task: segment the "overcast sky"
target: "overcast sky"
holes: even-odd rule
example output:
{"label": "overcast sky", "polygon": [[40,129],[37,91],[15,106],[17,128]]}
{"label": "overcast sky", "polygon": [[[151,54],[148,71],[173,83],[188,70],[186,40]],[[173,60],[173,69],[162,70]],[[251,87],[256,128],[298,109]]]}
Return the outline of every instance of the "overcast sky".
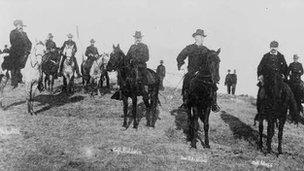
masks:
{"label": "overcast sky", "polygon": [[[32,41],[39,40],[45,40],[48,33],[53,33],[55,42],[61,46],[68,32],[76,36],[76,25],[79,25],[80,40],[76,39],[80,50],[84,50],[92,37],[96,40],[96,44],[100,51],[110,52],[113,43],[120,44],[125,53],[133,42],[133,35],[136,30],[141,30],[144,35],[143,42],[149,46],[150,52],[150,59],[148,66],[155,69],[160,59],[164,59],[168,72],[181,75],[183,71],[177,73],[176,58],[179,52],[187,45],[193,43],[192,33],[198,28],[204,29],[207,35],[205,42],[206,46],[211,49],[223,49],[220,55],[221,61],[221,83],[219,87],[222,92],[226,89],[223,84],[227,69],[237,69],[238,77],[237,94],[245,94],[256,95],[256,68],[263,54],[267,52],[270,41],[277,40],[280,44],[280,50],[285,56],[287,63],[291,62],[292,55],[296,53],[300,55],[302,63],[304,44],[304,23],[301,19],[304,15],[304,0],[298,0],[106,0],[83,0],[0,0],[0,45],[2,50],[4,44],[9,44],[9,34],[13,28],[13,20],[22,19],[27,26],[25,30]],[[178,84],[180,77],[168,74],[165,83],[174,87]],[[79,53],[77,59],[81,59]]]}

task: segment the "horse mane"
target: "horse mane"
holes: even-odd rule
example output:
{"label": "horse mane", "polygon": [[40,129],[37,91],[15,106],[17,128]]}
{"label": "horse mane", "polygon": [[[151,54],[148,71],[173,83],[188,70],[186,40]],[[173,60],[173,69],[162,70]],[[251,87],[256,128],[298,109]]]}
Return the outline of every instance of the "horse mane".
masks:
{"label": "horse mane", "polygon": [[208,61],[210,66],[212,78],[215,83],[216,83],[220,80],[219,71],[220,57],[219,59],[218,55],[220,51],[218,50],[219,51],[210,50],[210,52],[207,57],[208,59]]}

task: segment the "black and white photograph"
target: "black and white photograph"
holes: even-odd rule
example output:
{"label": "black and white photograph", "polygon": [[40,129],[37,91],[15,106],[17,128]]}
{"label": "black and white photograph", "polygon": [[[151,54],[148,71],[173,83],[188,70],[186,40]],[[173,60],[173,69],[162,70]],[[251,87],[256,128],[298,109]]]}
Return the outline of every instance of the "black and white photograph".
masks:
{"label": "black and white photograph", "polygon": [[304,14],[304,0],[86,0],[0,0],[0,171],[93,171],[114,170],[141,171],[150,170],[165,171],[212,170],[304,171],[304,84],[302,80],[304,55],[304,22],[300,21]]}

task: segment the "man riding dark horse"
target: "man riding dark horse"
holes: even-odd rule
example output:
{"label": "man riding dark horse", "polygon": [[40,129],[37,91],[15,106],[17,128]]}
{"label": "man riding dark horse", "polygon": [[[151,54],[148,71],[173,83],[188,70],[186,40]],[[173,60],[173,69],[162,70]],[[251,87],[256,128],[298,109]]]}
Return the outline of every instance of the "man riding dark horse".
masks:
{"label": "man riding dark horse", "polygon": [[146,73],[147,66],[146,62],[148,62],[149,58],[149,53],[148,46],[145,44],[141,42],[143,36],[140,31],[136,31],[134,36],[133,34],[133,36],[135,40],[135,43],[132,45],[131,46],[126,56],[127,58],[127,60],[132,60],[133,63],[137,65],[138,69],[138,78],[139,82],[144,83],[148,83],[147,76],[147,71]]}
{"label": "man riding dark horse", "polygon": [[[136,67],[137,71],[137,81],[140,86],[143,86],[149,84],[150,79],[149,78],[149,74],[147,71],[147,65],[146,63],[149,59],[149,53],[148,46],[140,41],[142,41],[143,34],[139,31],[136,31],[134,35],[133,36],[135,40],[135,43],[132,45],[131,46],[126,56],[126,61],[130,61],[128,62],[132,63],[133,67]],[[114,99],[121,100],[118,96],[113,96]]]}
{"label": "man riding dark horse", "polygon": [[90,62],[90,67],[92,66],[93,62],[94,61],[98,58],[99,54],[98,50],[94,45],[96,41],[93,39],[90,40],[91,45],[87,47],[85,52],[85,56],[87,56],[87,60],[85,61],[90,61],[91,63]]}
{"label": "man riding dark horse", "polygon": [[10,34],[10,39],[11,47],[9,52],[9,56],[6,57],[3,62],[2,67],[4,70],[6,69],[11,71],[11,84],[13,87],[13,89],[17,87],[18,83],[22,83],[22,78],[21,69],[23,69],[24,68],[32,47],[32,43],[31,42],[27,36],[26,32],[23,31],[23,27],[25,26],[22,21],[23,20],[15,20],[14,23],[14,27],[15,25],[16,29],[12,30]]}
{"label": "man riding dark horse", "polygon": [[[182,109],[186,109],[187,107],[188,100],[190,81],[193,77],[197,71],[199,71],[200,67],[205,66],[205,62],[207,61],[207,58],[210,53],[209,49],[203,45],[203,41],[206,36],[203,29],[197,29],[195,33],[191,36],[195,39],[195,43],[187,46],[181,51],[177,58],[178,68],[178,70],[180,70],[182,65],[186,62],[183,61],[188,57],[188,73],[184,76],[183,85],[182,89],[183,103],[180,107]],[[218,83],[219,79],[218,72],[217,75],[214,81],[213,98],[212,107],[212,111],[217,112],[220,110],[218,105],[217,104],[217,97],[216,90],[217,92],[217,87],[216,83]]]}
{"label": "man riding dark horse", "polygon": [[[77,52],[77,48],[76,43],[72,40],[73,36],[72,34],[68,34],[68,36],[67,34],[68,40],[64,42],[60,50],[62,53],[66,47],[67,46],[73,46],[73,50],[72,59],[75,64],[75,69],[78,76],[81,76],[79,69],[79,66],[75,57],[75,53]],[[65,58],[66,58],[64,54],[63,53],[62,59],[61,57],[59,68],[59,72],[58,70],[59,75],[62,75],[62,71]]]}
{"label": "man riding dark horse", "polygon": [[289,84],[292,90],[295,97],[296,102],[297,100],[297,105],[299,109],[299,111],[303,112],[303,108],[301,104],[302,103],[301,101],[303,98],[303,88],[304,90],[303,84],[301,78],[301,77],[303,74],[303,67],[301,63],[299,61],[298,63],[299,56],[295,54],[293,57],[294,61],[294,62],[291,63],[288,68],[288,74],[290,79],[289,80]]}
{"label": "man riding dark horse", "polygon": [[258,84],[259,88],[258,94],[257,105],[258,106],[261,99],[267,98],[272,100],[272,102],[274,102],[279,98],[279,94],[280,90],[278,89],[277,85],[281,85],[282,82],[287,80],[287,73],[288,69],[285,58],[284,57],[278,50],[279,43],[276,41],[272,41],[270,44],[270,52],[266,53],[263,57],[258,66],[257,73],[258,78],[259,82]]}
{"label": "man riding dark horse", "polygon": [[53,37],[52,33],[49,33],[48,36],[48,38],[45,43],[46,49],[46,53],[54,52],[57,48],[56,44],[53,40],[54,35]]}

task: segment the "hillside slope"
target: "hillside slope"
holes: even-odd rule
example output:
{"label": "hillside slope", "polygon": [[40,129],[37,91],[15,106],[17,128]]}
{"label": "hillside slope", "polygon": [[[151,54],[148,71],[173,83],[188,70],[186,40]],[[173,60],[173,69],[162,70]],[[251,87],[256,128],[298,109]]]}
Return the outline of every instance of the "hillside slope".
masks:
{"label": "hillside slope", "polygon": [[[142,103],[138,110],[142,114],[139,129],[135,130],[131,127],[125,131],[122,127],[122,102],[110,99],[110,93],[100,97],[91,98],[88,94],[82,93],[79,88],[77,93],[69,97],[63,94],[50,95],[45,92],[36,97],[35,110],[39,113],[35,116],[27,115],[23,86],[11,92],[9,85],[6,89],[6,97],[4,101],[5,111],[0,111],[0,170],[98,170],[111,169],[141,170],[146,169],[169,170],[187,170],[191,169],[210,170],[250,170],[254,169],[263,170],[287,170],[304,169],[304,125],[295,126],[287,123],[284,130],[283,145],[284,154],[278,157],[274,154],[265,155],[257,150],[256,144],[258,135],[257,127],[252,126],[256,110],[252,104],[254,99],[244,96],[235,97],[226,95],[219,95],[219,101],[222,111],[218,113],[211,113],[210,120],[210,143],[211,149],[205,149],[199,144],[197,150],[189,148],[190,144],[186,140],[184,132],[187,128],[186,121],[188,115],[175,109],[181,104],[180,90],[175,91],[169,87],[159,96],[163,106],[159,108],[159,116],[161,120],[157,121],[155,129],[146,127]],[[277,142],[277,133],[274,138],[273,148],[276,152]]]}

